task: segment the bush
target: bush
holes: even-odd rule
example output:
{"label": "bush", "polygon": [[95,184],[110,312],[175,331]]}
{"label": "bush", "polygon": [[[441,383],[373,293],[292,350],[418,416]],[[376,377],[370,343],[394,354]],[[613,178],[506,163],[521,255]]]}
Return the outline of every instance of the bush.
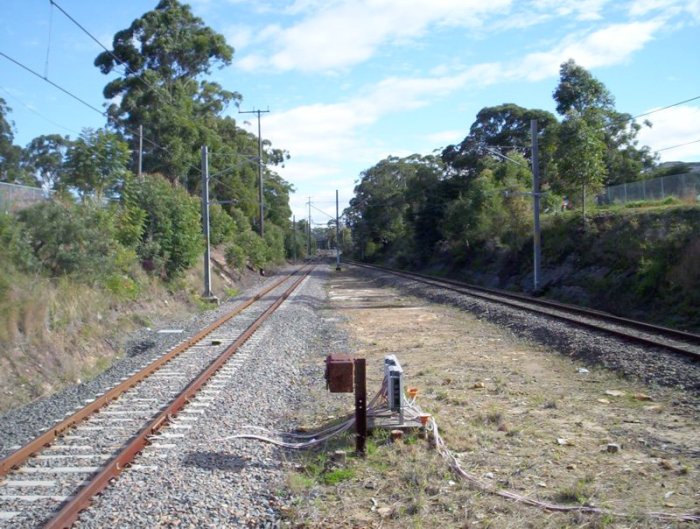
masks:
{"label": "bush", "polygon": [[269,223],[266,226],[264,236],[265,243],[267,247],[267,263],[281,263],[285,258],[285,240],[283,230],[279,226]]}
{"label": "bush", "polygon": [[228,266],[237,270],[242,270],[246,266],[247,258],[245,252],[241,247],[236,244],[231,244],[226,248],[225,253],[225,258]]}
{"label": "bush", "polygon": [[209,213],[210,217],[210,242],[212,246],[217,246],[223,243],[232,241],[239,229],[235,220],[218,204],[211,205]]}
{"label": "bush", "polygon": [[172,184],[160,175],[147,175],[143,181],[134,182],[129,194],[125,199],[125,208],[139,208],[145,212],[144,226],[137,247],[137,252],[146,269],[163,275],[170,279],[176,277],[194,264],[203,250],[203,242],[199,203],[197,199],[189,195],[185,189]]}
{"label": "bush", "polygon": [[114,212],[92,202],[79,205],[67,203],[45,202],[23,210],[18,215],[27,241],[41,267],[52,276],[72,275],[82,279],[93,280],[117,271],[117,255],[123,248],[115,237],[116,232]]}

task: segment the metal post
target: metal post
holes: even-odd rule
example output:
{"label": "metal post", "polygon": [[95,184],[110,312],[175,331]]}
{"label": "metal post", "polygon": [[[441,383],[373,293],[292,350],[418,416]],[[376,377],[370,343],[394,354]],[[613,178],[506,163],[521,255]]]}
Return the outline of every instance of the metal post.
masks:
{"label": "metal post", "polygon": [[533,198],[534,231],[533,240],[533,249],[534,253],[533,264],[533,271],[534,293],[538,292],[540,285],[541,251],[540,224],[540,191],[537,130],[537,120],[533,119],[531,123],[532,149]]}
{"label": "metal post", "polygon": [[293,222],[292,227],[293,231],[292,236],[293,258],[294,262],[298,261],[297,260],[297,256],[296,237],[296,226],[295,215],[293,215]]}
{"label": "metal post", "polygon": [[363,358],[358,358],[354,360],[354,370],[355,410],[356,432],[356,451],[358,455],[365,455],[365,446],[367,435],[367,416],[366,371],[366,360]]}
{"label": "metal post", "polygon": [[260,226],[260,237],[264,237],[264,200],[263,177],[262,143],[261,140],[261,128],[260,111],[257,112],[258,120],[258,161],[259,183],[259,202],[260,216],[259,220]]}
{"label": "metal post", "polygon": [[340,240],[339,233],[340,235],[339,224],[339,207],[338,190],[336,190],[336,271],[341,271],[340,258]]}
{"label": "metal post", "polygon": [[140,180],[142,177],[142,172],[143,150],[143,129],[142,125],[139,125],[139,140],[138,163],[138,169],[137,173]]}
{"label": "metal post", "polygon": [[259,217],[259,233],[262,238],[264,235],[264,198],[263,175],[262,141],[261,136],[261,114],[271,112],[266,110],[238,111],[242,114],[251,113],[257,114],[258,126],[258,165],[259,187],[259,208],[260,212]]}
{"label": "metal post", "polygon": [[203,297],[208,298],[213,297],[211,286],[210,242],[209,217],[209,180],[208,157],[208,151],[207,146],[202,146],[201,152],[202,156],[202,220],[206,245],[204,259],[204,290]]}
{"label": "metal post", "polygon": [[307,257],[311,257],[311,198],[309,195],[308,208],[308,229],[307,250]]}

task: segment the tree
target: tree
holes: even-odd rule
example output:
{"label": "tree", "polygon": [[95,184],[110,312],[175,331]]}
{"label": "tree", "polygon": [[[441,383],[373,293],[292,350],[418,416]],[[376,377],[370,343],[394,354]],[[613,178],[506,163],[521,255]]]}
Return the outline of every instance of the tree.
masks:
{"label": "tree", "polygon": [[66,156],[66,172],[63,181],[64,185],[76,189],[83,199],[93,194],[98,201],[105,197],[114,196],[127,173],[130,156],[128,145],[115,134],[102,130],[84,129],[81,135],[70,147]]}
{"label": "tree", "polygon": [[585,191],[587,187],[590,192],[598,192],[603,188],[606,173],[605,160],[606,148],[604,134],[600,128],[595,125],[596,119],[583,117],[573,109],[565,118],[560,128],[559,159],[560,189],[566,193],[574,195],[579,189],[582,193],[581,197],[582,207],[585,202]]}
{"label": "tree", "polygon": [[6,103],[4,99],[0,98],[0,181],[34,184],[20,168],[21,147],[14,145],[14,123],[11,121],[7,121],[6,116],[10,113],[11,109]]}
{"label": "tree", "polygon": [[[605,184],[615,184],[638,180],[642,170],[651,168],[655,160],[648,147],[638,147],[637,135],[641,127],[630,115],[616,111],[613,97],[603,83],[596,79],[585,69],[571,59],[560,66],[560,81],[553,95],[557,105],[557,112],[564,116],[575,114],[580,118],[586,119],[588,128],[598,128],[603,135],[603,141],[605,145],[604,162],[607,177]],[[650,122],[644,122],[650,127]]]}
{"label": "tree", "polygon": [[66,155],[71,143],[68,137],[55,134],[37,136],[25,148],[22,154],[22,163],[26,170],[35,176],[45,190],[53,190],[57,188],[64,169]]}
{"label": "tree", "polygon": [[240,100],[240,94],[223,89],[219,84],[198,78],[209,73],[213,64],[229,65],[234,51],[226,42],[224,37],[205,25],[201,19],[193,15],[189,6],[176,0],[161,0],[155,8],[132,22],[130,27],[116,33],[113,40],[113,50],[101,53],[94,62],[105,75],[124,65],[126,72],[106,85],[103,95],[108,99],[120,98],[120,102],[110,105],[108,113],[112,122],[134,140],[138,127],[142,124],[145,137],[154,138],[163,148],[146,143],[143,162],[145,171],[166,174],[169,179],[185,181],[189,172],[197,172],[200,145],[211,145],[212,124],[230,102]]}
{"label": "tree", "polygon": [[524,108],[512,103],[491,107],[485,107],[480,110],[465,139],[459,145],[451,145],[443,150],[442,159],[452,171],[466,171],[476,175],[482,168],[479,161],[493,151],[504,154],[509,151],[519,152],[529,160],[531,151],[531,120],[537,120],[541,154],[540,159],[544,168],[549,162],[553,135],[549,133],[557,127],[557,121],[554,115],[544,110]]}
{"label": "tree", "polygon": [[560,65],[560,82],[554,92],[553,96],[557,104],[557,112],[561,115],[565,115],[573,110],[580,114],[591,108],[597,108],[601,110],[614,110],[614,99],[603,83],[594,78],[586,69],[576,64],[572,58]]}

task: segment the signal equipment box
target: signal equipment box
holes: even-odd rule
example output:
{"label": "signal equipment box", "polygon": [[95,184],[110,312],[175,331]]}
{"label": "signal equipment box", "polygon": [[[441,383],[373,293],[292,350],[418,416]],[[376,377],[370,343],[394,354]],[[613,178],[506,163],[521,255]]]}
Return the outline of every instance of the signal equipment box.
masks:
{"label": "signal equipment box", "polygon": [[326,357],[326,367],[325,376],[328,389],[333,393],[349,393],[353,392],[354,374],[354,359],[351,355],[337,354],[331,354]]}
{"label": "signal equipment box", "polygon": [[403,378],[403,370],[395,355],[387,355],[384,360],[385,377],[388,385],[387,392],[389,407],[392,411],[398,412],[402,421],[403,417],[402,399],[404,387]]}

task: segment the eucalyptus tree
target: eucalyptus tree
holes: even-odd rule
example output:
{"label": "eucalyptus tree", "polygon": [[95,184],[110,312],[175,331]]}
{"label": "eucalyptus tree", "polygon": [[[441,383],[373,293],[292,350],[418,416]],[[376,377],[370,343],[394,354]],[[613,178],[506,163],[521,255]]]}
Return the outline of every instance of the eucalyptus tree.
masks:
{"label": "eucalyptus tree", "polygon": [[120,73],[104,87],[104,97],[114,102],[107,108],[110,122],[135,142],[138,129],[142,125],[144,135],[164,148],[147,142],[144,146],[144,171],[161,172],[172,180],[178,179],[185,181],[199,166],[199,146],[210,143],[211,125],[229,103],[240,101],[240,95],[204,78],[216,64],[222,67],[230,64],[234,49],[226,43],[225,38],[205,25],[202,19],[194,16],[189,6],[176,0],[161,0],[155,8],[133,21],[129,27],[115,34],[111,50],[101,53],[94,62],[103,74]]}
{"label": "eucalyptus tree", "polygon": [[[638,145],[637,137],[642,125],[636,122],[630,114],[618,112],[615,108],[615,99],[605,85],[584,68],[571,59],[560,66],[560,81],[553,94],[558,113],[564,116],[564,121],[569,121],[569,129],[564,133],[570,136],[573,128],[579,129],[576,134],[591,138],[591,134],[601,136],[604,146],[603,163],[605,167],[604,182],[608,184],[621,183],[639,179],[643,170],[654,166],[655,158],[648,147]],[[598,157],[598,148],[591,145],[597,141],[593,138],[584,147],[571,151],[565,147],[562,152],[594,153]],[[581,160],[582,164],[590,168],[598,164],[596,160]],[[568,160],[563,165],[575,166],[575,161]],[[644,125],[651,126],[649,122],[645,120]],[[579,122],[584,119],[585,125]],[[567,177],[562,173],[561,178]]]}
{"label": "eucalyptus tree", "polygon": [[14,144],[14,123],[6,118],[12,109],[6,104],[4,99],[0,98],[0,181],[22,183],[35,183],[28,180],[27,176],[20,166],[20,161],[22,148]]}
{"label": "eucalyptus tree", "polygon": [[71,144],[69,137],[54,134],[36,136],[22,151],[22,166],[35,177],[43,188],[47,190],[54,190],[60,185],[60,181],[65,169],[66,154]]}

